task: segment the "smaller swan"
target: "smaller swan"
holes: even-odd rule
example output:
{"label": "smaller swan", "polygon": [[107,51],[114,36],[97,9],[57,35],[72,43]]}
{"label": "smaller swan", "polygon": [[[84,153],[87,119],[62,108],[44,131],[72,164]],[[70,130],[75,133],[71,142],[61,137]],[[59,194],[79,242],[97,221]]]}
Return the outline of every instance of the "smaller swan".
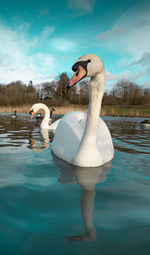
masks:
{"label": "smaller swan", "polygon": [[50,125],[49,126],[50,120],[50,112],[49,108],[44,104],[42,103],[37,103],[33,105],[30,109],[30,118],[32,119],[34,115],[34,113],[35,113],[39,110],[41,109],[44,110],[45,114],[44,113],[44,117],[40,125],[40,128],[43,129],[47,129],[51,131],[55,132],[55,131],[60,120],[60,119],[56,121]]}

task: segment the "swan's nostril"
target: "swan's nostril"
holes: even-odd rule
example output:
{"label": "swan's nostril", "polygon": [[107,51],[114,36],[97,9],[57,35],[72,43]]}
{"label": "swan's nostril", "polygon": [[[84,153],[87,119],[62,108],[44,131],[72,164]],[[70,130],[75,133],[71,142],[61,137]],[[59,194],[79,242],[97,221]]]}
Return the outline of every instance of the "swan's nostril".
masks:
{"label": "swan's nostril", "polygon": [[80,69],[78,69],[76,73],[76,76],[78,76]]}

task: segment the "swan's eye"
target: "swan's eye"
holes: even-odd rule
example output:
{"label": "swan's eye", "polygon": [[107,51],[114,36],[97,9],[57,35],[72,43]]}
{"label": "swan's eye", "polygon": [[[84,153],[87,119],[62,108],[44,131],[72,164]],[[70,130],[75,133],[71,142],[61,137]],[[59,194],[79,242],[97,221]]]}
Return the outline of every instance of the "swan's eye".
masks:
{"label": "swan's eye", "polygon": [[76,76],[78,76],[80,69],[78,69],[76,73]]}

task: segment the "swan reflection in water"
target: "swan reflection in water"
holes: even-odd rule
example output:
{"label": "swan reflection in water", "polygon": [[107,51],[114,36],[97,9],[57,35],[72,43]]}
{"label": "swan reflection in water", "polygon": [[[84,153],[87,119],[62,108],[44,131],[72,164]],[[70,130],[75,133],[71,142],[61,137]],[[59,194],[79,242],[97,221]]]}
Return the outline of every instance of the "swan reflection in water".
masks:
{"label": "swan reflection in water", "polygon": [[41,139],[40,144],[36,143],[35,142],[33,138],[31,137],[29,140],[29,144],[30,142],[29,148],[36,152],[41,152],[45,149],[48,149],[49,148],[49,144],[53,139],[54,135],[53,133],[49,133],[49,130],[45,129],[40,129]]}
{"label": "swan reflection in water", "polygon": [[[82,189],[81,202],[80,200],[81,209],[81,213],[85,228],[85,232],[84,233],[80,235],[70,236],[65,236],[68,240],[73,241],[95,241],[96,239],[96,230],[93,223],[93,218],[94,200],[96,195],[95,186],[96,184],[101,183],[105,181],[112,165],[112,161],[108,162],[102,166],[96,167],[89,168],[91,167],[80,167],[73,165],[70,164],[62,160],[57,157],[52,153],[52,155],[54,163],[60,167],[60,177],[58,178],[58,182],[64,184],[78,183]],[[34,143],[33,139],[30,139],[30,148],[37,152],[41,152],[43,149],[47,149],[49,145],[50,140],[54,139],[53,138],[52,136],[50,139],[49,135],[52,134],[48,132],[48,130],[40,129],[43,140],[43,144],[39,145]]]}
{"label": "swan reflection in water", "polygon": [[70,164],[58,158],[52,153],[53,159],[55,164],[58,165],[61,169],[61,175],[58,179],[59,182],[64,184],[77,182],[80,186],[82,189],[82,194],[80,203],[81,207],[81,213],[85,228],[85,232],[84,233],[80,235],[70,236],[65,236],[68,240],[73,241],[95,241],[97,236],[96,234],[96,230],[93,223],[93,218],[94,200],[96,195],[95,186],[97,184],[105,181],[112,165],[112,161],[105,164],[105,165],[98,167],[91,168],[87,167],[79,167],[74,165],[70,165]]}

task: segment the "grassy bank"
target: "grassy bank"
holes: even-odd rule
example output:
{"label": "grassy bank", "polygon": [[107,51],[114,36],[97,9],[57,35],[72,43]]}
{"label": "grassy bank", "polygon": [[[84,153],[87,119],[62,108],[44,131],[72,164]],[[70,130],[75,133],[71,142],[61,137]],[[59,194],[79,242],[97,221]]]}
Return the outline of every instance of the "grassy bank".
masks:
{"label": "grassy bank", "polygon": [[144,105],[146,106],[141,105],[143,106],[104,106],[102,109],[102,115],[111,116],[122,116],[126,117],[124,116],[143,117],[150,117],[150,105]]}
{"label": "grassy bank", "polygon": [[[144,117],[150,117],[150,105],[145,105],[147,106],[106,106],[102,107],[101,114],[101,115],[106,116],[125,116]],[[87,106],[79,105],[71,105],[67,106],[56,106],[55,109],[55,114],[64,114],[71,111],[82,111],[87,112]],[[13,106],[15,107],[9,106],[0,106],[0,113],[13,113],[16,109],[17,113],[29,113],[29,111],[31,107],[31,105],[25,105],[21,106]]]}
{"label": "grassy bank", "polygon": [[[54,115],[55,114],[62,115],[68,112],[73,111],[82,111],[87,112],[87,106],[70,105],[68,106],[58,106],[54,107],[55,109]],[[29,113],[29,111],[31,107],[31,105],[24,105],[22,106],[0,106],[0,113],[13,113],[16,109],[17,113]],[[51,108],[50,106],[49,109]]]}

